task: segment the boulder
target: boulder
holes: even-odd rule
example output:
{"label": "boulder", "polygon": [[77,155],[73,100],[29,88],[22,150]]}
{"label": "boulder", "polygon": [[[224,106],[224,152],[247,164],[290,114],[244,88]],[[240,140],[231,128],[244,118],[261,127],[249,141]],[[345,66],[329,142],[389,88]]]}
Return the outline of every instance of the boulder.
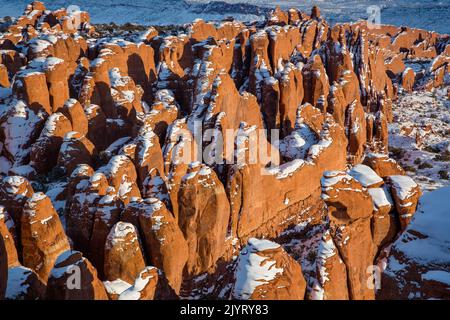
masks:
{"label": "boulder", "polygon": [[386,154],[374,153],[370,153],[365,156],[363,163],[368,166],[372,168],[376,173],[379,177],[385,178],[392,175],[405,175],[405,172],[395,160],[391,158]]}
{"label": "boulder", "polygon": [[422,193],[417,183],[411,178],[407,176],[398,175],[388,176],[388,182],[390,186],[391,193],[394,200],[396,209],[399,216],[401,229],[405,230],[407,225],[411,220],[416,210],[419,199],[421,197]]}
{"label": "boulder", "polygon": [[407,92],[411,94],[415,83],[415,73],[413,69],[411,68],[406,68],[402,74],[402,78],[401,82],[402,88]]}

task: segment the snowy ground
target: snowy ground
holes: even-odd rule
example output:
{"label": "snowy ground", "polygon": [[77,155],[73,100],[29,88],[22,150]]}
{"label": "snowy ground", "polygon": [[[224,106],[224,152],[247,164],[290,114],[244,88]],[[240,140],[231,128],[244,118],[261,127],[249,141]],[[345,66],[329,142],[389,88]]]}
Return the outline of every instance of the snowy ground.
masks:
{"label": "snowy ground", "polygon": [[446,88],[440,89],[432,93],[426,92],[416,92],[410,95],[399,94],[398,103],[394,105],[394,122],[389,125],[389,145],[391,156],[398,160],[407,173],[420,185],[423,190],[433,190],[450,184],[450,101],[447,97],[447,90],[450,90],[450,85]]}
{"label": "snowy ground", "polygon": [[436,299],[440,300],[448,298],[448,291],[450,287],[450,223],[448,207],[448,199],[450,195],[450,185],[433,192],[426,193],[422,198],[413,219],[408,226],[406,230],[394,243],[391,250],[391,255],[388,259],[385,274],[396,281],[404,295],[408,295],[408,299]]}

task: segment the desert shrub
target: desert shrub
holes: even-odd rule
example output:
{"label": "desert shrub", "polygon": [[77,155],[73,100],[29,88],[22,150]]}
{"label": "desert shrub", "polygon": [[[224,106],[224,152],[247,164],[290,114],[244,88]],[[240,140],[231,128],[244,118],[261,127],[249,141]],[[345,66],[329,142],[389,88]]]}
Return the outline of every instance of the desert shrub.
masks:
{"label": "desert shrub", "polygon": [[411,172],[415,172],[417,171],[415,167],[408,165],[402,165],[403,169],[406,171]]}
{"label": "desert shrub", "polygon": [[439,151],[440,151],[438,147],[434,146],[426,146],[425,145],[424,150],[431,153],[439,153]]}
{"label": "desert shrub", "polygon": [[444,170],[440,170],[438,173],[441,179],[449,180],[450,178],[448,172],[449,171]]}
{"label": "desert shrub", "polygon": [[391,154],[391,156],[395,159],[401,159],[405,156],[406,152],[405,150],[401,148],[391,147],[390,146],[389,150]]}
{"label": "desert shrub", "polygon": [[434,158],[435,161],[448,162],[450,162],[450,152],[446,151],[444,153],[436,155]]}
{"label": "desert shrub", "polygon": [[427,162],[425,162],[421,163],[418,167],[420,169],[434,168],[433,167],[433,165]]}

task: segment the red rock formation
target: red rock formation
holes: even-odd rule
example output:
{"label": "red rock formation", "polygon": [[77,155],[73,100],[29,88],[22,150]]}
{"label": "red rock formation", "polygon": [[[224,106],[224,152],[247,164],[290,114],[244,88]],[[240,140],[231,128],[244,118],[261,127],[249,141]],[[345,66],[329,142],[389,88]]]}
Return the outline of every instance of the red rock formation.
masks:
{"label": "red rock formation", "polygon": [[189,252],[189,257],[186,268],[189,275],[196,275],[206,271],[210,268],[214,266],[217,261],[223,254],[225,249],[224,245],[228,227],[230,207],[223,185],[218,179],[214,171],[205,165],[197,163],[192,163],[186,175],[183,177],[178,194],[179,212],[178,220],[181,229],[187,241]]}
{"label": "red rock formation", "polygon": [[112,228],[106,240],[105,246],[104,265],[104,270],[105,278],[110,281],[118,279],[131,283],[135,280],[140,271],[146,266],[140,245],[140,242],[136,228],[132,224],[121,222],[117,222]]}
{"label": "red rock formation", "polygon": [[368,190],[368,191],[372,198],[374,205],[374,214],[372,218],[372,232],[374,244],[377,248],[381,248],[393,241],[398,231],[398,223],[394,214],[393,215],[394,203],[390,194],[390,193],[386,187],[381,188],[373,188]]}
{"label": "red rock formation", "polygon": [[366,127],[364,111],[362,105],[358,101],[354,101],[349,107],[346,118],[345,123],[347,130],[347,134],[349,143],[348,147],[349,157],[349,161],[354,164],[359,163],[363,157],[365,144],[367,139],[366,134]]}
{"label": "red rock formation", "polygon": [[71,131],[65,135],[59,151],[57,162],[58,166],[63,167],[69,176],[78,164],[85,164],[92,165],[92,159],[95,154],[97,150],[90,140],[83,135],[75,131]]}
{"label": "red rock formation", "polygon": [[10,87],[10,83],[9,79],[8,72],[7,68],[2,64],[0,64],[0,86],[4,88],[8,88]]}
{"label": "red rock formation", "polygon": [[120,300],[153,300],[155,297],[159,280],[157,269],[153,267],[147,267],[139,273],[133,285],[129,288],[121,293],[118,298]]}
{"label": "red rock formation", "polygon": [[98,271],[100,277],[104,278],[103,274],[104,258],[104,250],[98,250],[98,248],[104,248],[109,233],[112,227],[119,221],[120,215],[123,209],[123,203],[115,193],[115,190],[110,186],[105,193],[107,194],[100,199],[95,213],[92,231],[92,235],[89,241],[89,255],[92,263]]}
{"label": "red rock formation", "polygon": [[[330,220],[330,233],[332,238],[347,269],[349,296],[350,299],[375,299],[375,291],[367,286],[367,268],[373,265],[375,253],[371,232],[371,220],[373,212],[373,205],[371,197],[362,187],[360,183],[350,176],[342,172],[325,172],[322,182],[322,196],[328,207],[328,216]],[[364,255],[359,254],[364,251]]]}
{"label": "red rock formation", "polygon": [[0,206],[0,236],[3,240],[3,246],[2,252],[4,258],[6,255],[6,264],[8,268],[20,265],[17,252],[16,245],[16,239],[14,222],[7,212],[6,212],[4,207]]}
{"label": "red rock formation", "polygon": [[189,256],[189,248],[185,238],[171,212],[167,210],[164,204],[160,201],[154,198],[143,200],[139,215],[139,223],[146,251],[149,254],[151,263],[163,271],[170,285],[176,293],[179,293],[182,281],[183,271]]}
{"label": "red rock formation", "polygon": [[107,179],[109,184],[118,192],[118,195],[122,201],[126,204],[134,197],[140,197],[140,191],[138,187],[136,182],[137,178],[136,168],[130,158],[124,155],[118,155],[111,158],[111,159],[107,165],[99,169],[100,172],[104,173]]}
{"label": "red rock formation", "polygon": [[162,173],[164,170],[164,165],[162,153],[161,148],[159,144],[158,137],[151,129],[150,131],[141,134],[137,137],[136,142],[135,160],[136,167],[140,188],[142,189],[144,181],[152,169],[155,169]]}
{"label": "red rock formation", "polygon": [[8,254],[4,243],[3,236],[4,235],[0,235],[0,299],[3,300],[5,296],[6,289],[8,281]]}
{"label": "red rock formation", "polygon": [[247,246],[243,248],[236,263],[236,267],[232,292],[232,299],[271,300],[304,300],[306,283],[303,277],[301,267],[298,263],[285,252],[279,244],[266,240],[261,240],[254,238],[250,238]]}
{"label": "red rock formation", "polygon": [[412,92],[415,81],[415,73],[411,68],[407,68],[402,74],[402,88],[409,93],[411,93]]}
{"label": "red rock formation", "polygon": [[[110,299],[227,298],[237,287],[232,278],[233,256],[253,237],[287,240],[297,222],[316,232],[305,253],[289,245],[251,253],[275,261],[274,269],[284,269],[252,292],[257,299],[307,298],[316,299],[373,299],[375,293],[366,286],[369,275],[366,269],[377,255],[383,260],[400,228],[405,231],[421,193],[405,175],[404,171],[388,154],[388,124],[394,121],[392,107],[398,97],[418,89],[431,90],[443,86],[450,71],[448,36],[407,27],[383,26],[373,29],[366,21],[329,26],[316,6],[309,15],[294,9],[272,11],[265,21],[244,24],[236,21],[208,22],[199,19],[184,27],[183,33],[149,28],[145,33],[125,37],[103,37],[104,29],[95,34],[87,13],[65,9],[47,10],[41,2],[34,2],[0,35],[0,107],[0,164],[0,207],[5,218],[0,218],[0,233],[5,243],[13,281],[20,284],[6,296],[10,298],[43,298],[49,268],[54,268],[47,292],[52,299]],[[69,266],[80,266],[87,278],[79,292],[69,292],[64,286]],[[128,223],[137,241],[115,246],[107,238],[117,225]],[[415,72],[405,66],[412,60],[429,61],[429,68]],[[56,257],[70,243],[79,253],[65,253],[54,267]],[[38,190],[47,190],[48,199],[37,201],[31,183]],[[49,223],[30,223],[32,211]],[[307,289],[298,264],[288,255],[295,256],[304,267]],[[280,129],[279,142],[270,141],[277,133],[259,129]],[[294,230],[301,242],[311,234],[297,232],[298,226]],[[51,252],[48,240],[63,247]],[[31,270],[17,264],[23,256]],[[258,154],[252,151],[254,141],[258,143]],[[435,284],[434,279],[413,280]],[[246,259],[242,251],[238,265]],[[60,224],[54,208],[62,215]],[[68,240],[61,226],[66,226]]]}
{"label": "red rock formation", "polygon": [[308,102],[317,107],[323,111],[327,110],[327,97],[329,93],[329,80],[321,59],[319,55],[315,55],[310,58],[308,62],[305,66],[302,71],[303,75],[304,91],[304,102]]}
{"label": "red rock formation", "polygon": [[57,161],[55,155],[59,153],[64,138],[66,134],[72,131],[72,126],[69,120],[61,113],[57,112],[48,117],[44,127],[38,139],[34,144],[31,150],[30,163],[38,173],[45,173],[51,170],[56,165]]}
{"label": "red rock formation", "polygon": [[68,240],[65,234],[58,216],[49,198],[42,193],[37,192],[26,201],[21,219],[21,231],[22,255],[23,265],[34,270],[44,282],[46,282],[55,261],[59,254],[70,248]]}
{"label": "red rock formation", "polygon": [[19,99],[23,99],[30,107],[35,113],[42,111],[46,112],[47,114],[51,114],[52,110],[50,102],[50,97],[47,86],[45,73],[37,71],[31,69],[27,69],[17,73],[15,80],[13,84],[13,90],[15,94]]}
{"label": "red rock formation", "polygon": [[85,114],[81,105],[76,99],[70,99],[65,102],[63,107],[59,111],[65,115],[70,121],[72,125],[72,130],[78,132],[83,135],[88,134],[88,122]]}
{"label": "red rock formation", "polygon": [[43,71],[45,72],[49,95],[51,108],[52,112],[54,112],[63,106],[66,101],[69,97],[69,88],[68,84],[69,70],[67,62],[62,59],[54,57],[48,57],[45,61],[43,65]]}
{"label": "red rock formation", "polygon": [[20,230],[22,212],[25,204],[28,199],[33,195],[34,191],[30,183],[25,178],[18,176],[7,176],[1,181],[0,186],[0,203],[12,218],[16,227],[16,230]]}
{"label": "red rock formation", "polygon": [[106,178],[104,174],[96,172],[88,180],[84,179],[76,185],[68,213],[66,217],[67,223],[67,232],[74,243],[74,247],[79,249],[85,252],[89,252],[89,244],[92,234],[94,219],[98,204],[101,198],[109,192],[109,186]]}
{"label": "red rock formation", "polygon": [[13,165],[18,166],[26,164],[30,153],[31,146],[38,137],[45,119],[42,113],[35,113],[23,100],[12,100],[8,106],[8,110],[2,118],[0,125],[3,143],[4,145],[2,153],[8,158]]}

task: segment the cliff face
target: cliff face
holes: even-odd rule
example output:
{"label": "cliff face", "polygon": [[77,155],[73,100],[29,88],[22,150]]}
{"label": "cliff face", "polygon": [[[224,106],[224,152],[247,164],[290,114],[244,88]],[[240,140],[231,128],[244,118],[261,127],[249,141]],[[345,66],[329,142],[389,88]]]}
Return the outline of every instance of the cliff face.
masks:
{"label": "cliff face", "polygon": [[[155,28],[120,39],[100,38],[85,12],[49,11],[41,2],[33,2],[0,39],[0,231],[3,247],[0,263],[9,267],[6,298],[95,299],[233,298],[238,299],[375,299],[378,289],[370,281],[378,261],[388,256],[387,249],[404,232],[408,231],[421,195],[420,187],[389,154],[388,125],[395,121],[392,109],[399,93],[445,87],[450,69],[450,37],[423,30],[385,26],[373,30],[363,22],[330,26],[315,6],[310,15],[294,10],[274,9],[263,23],[246,24],[231,20],[215,24],[196,19],[177,35],[159,34]],[[69,268],[79,268],[87,278],[76,293],[65,289]],[[430,67],[417,73],[405,67],[404,61],[412,59],[433,59]]]}

